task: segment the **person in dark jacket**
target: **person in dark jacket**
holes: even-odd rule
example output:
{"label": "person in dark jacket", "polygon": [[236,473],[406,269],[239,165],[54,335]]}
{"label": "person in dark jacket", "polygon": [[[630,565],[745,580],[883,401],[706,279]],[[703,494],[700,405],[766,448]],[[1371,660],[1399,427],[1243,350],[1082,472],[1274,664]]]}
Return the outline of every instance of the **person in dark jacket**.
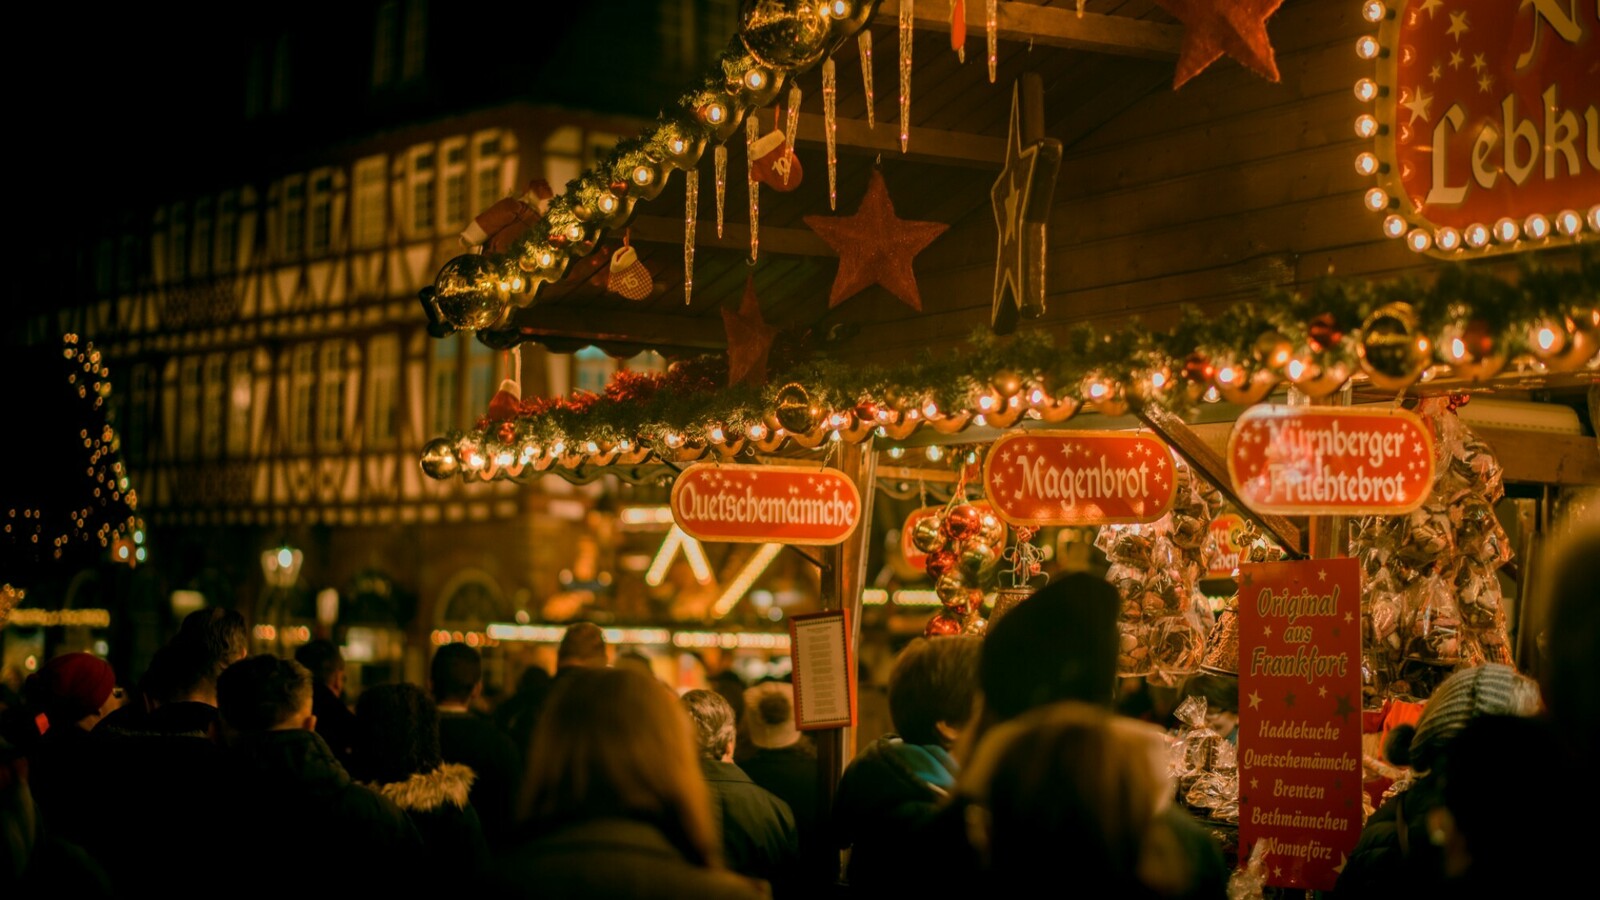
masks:
{"label": "person in dark jacket", "polygon": [[955,786],[957,765],[949,750],[972,715],[982,639],[973,636],[913,640],[902,652],[890,676],[888,694],[891,717],[897,734],[880,738],[864,748],[844,771],[834,806],[834,829],[842,847],[850,849],[847,877],[852,887],[870,893],[890,890],[901,883],[901,870],[914,851],[915,831],[929,819]]}
{"label": "person in dark jacket", "polygon": [[576,671],[558,680],[533,735],[521,804],[530,836],[501,857],[483,895],[514,898],[581,897],[597,900],[675,900],[680,897],[710,900],[755,900],[765,895],[757,884],[723,869],[706,784],[700,773],[693,727],[668,688],[633,671],[594,668]]}
{"label": "person in dark jacket", "polygon": [[517,689],[514,695],[502,702],[494,711],[494,723],[510,737],[519,752],[525,753],[530,743],[534,726],[552,688],[552,677],[547,670],[538,665],[529,665],[519,676]]}
{"label": "person in dark jacket", "polygon": [[32,753],[29,778],[33,796],[42,816],[56,834],[69,841],[82,845],[96,827],[101,779],[95,763],[90,732],[122,702],[112,666],[90,653],[67,653],[51,659],[24,684],[31,709],[42,713],[41,737]]}
{"label": "person in dark jacket", "polygon": [[[0,897],[69,897],[108,898],[112,896],[110,881],[95,860],[80,847],[53,835],[41,821],[28,784],[26,758],[4,738],[0,736]],[[4,617],[0,614],[0,628]]]}
{"label": "person in dark jacket", "polygon": [[745,694],[745,728],[754,751],[737,764],[755,783],[785,802],[795,816],[806,883],[820,888],[834,883],[838,876],[838,854],[818,815],[819,773],[815,750],[796,728],[792,683],[768,680],[749,688]]}
{"label": "person in dark jacket", "polygon": [[510,836],[513,825],[514,798],[518,795],[523,751],[489,719],[470,708],[482,691],[482,661],[477,651],[463,644],[447,644],[436,652],[430,670],[431,692],[439,710],[441,752],[445,761],[465,765],[477,775],[471,791],[470,800],[480,819],[485,836],[492,848],[503,846]]}
{"label": "person in dark jacket", "polygon": [[407,684],[371,687],[361,695],[357,711],[356,747],[361,766],[360,775],[367,784],[405,812],[423,840],[427,875],[437,887],[447,888],[464,874],[476,872],[487,863],[488,852],[479,820],[468,799],[476,775],[465,765],[443,762],[439,740],[439,715],[433,702],[421,688]]}
{"label": "person in dark jacket", "polygon": [[296,649],[295,659],[312,673],[314,684],[313,706],[317,732],[329,745],[348,769],[351,765],[357,727],[355,716],[343,700],[346,672],[345,664],[338,646],[329,640],[314,640]]}
{"label": "person in dark jacket", "polygon": [[731,870],[772,883],[775,896],[783,897],[800,888],[798,830],[788,804],[757,785],[732,761],[736,737],[735,713],[722,696],[712,691],[696,690],[685,693],[681,700],[695,726],[700,752],[700,764],[711,794],[713,820],[721,837],[724,859]]}
{"label": "person in dark jacket", "polygon": [[295,891],[317,897],[377,896],[412,888],[420,882],[421,840],[410,820],[393,802],[354,782],[324,741],[314,733],[311,674],[296,662],[261,654],[236,664],[223,673],[218,685],[219,708],[227,737],[227,773],[217,792],[227,797],[227,818],[216,823],[229,832],[217,859],[216,877],[238,882],[270,860],[276,866],[290,865],[308,880]]}

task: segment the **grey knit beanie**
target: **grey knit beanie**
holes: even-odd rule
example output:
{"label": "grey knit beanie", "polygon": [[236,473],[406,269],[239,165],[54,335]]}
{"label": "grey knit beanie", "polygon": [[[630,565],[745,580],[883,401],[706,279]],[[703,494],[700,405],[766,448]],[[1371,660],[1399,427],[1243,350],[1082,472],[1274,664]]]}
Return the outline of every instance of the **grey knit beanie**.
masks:
{"label": "grey knit beanie", "polygon": [[1424,772],[1433,767],[1441,750],[1476,717],[1487,715],[1528,715],[1537,711],[1538,703],[1537,685],[1508,666],[1490,663],[1456,672],[1443,682],[1430,697],[1409,741],[1397,740],[1406,726],[1397,729],[1390,742],[1391,760]]}

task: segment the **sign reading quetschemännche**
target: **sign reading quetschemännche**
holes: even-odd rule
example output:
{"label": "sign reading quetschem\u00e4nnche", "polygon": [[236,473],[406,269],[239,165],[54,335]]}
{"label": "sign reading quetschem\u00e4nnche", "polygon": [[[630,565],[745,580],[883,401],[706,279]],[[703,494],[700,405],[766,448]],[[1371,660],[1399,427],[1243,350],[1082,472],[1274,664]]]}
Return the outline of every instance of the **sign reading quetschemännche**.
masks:
{"label": "sign reading quetschem\u00e4nnche", "polygon": [[1248,859],[1255,842],[1266,841],[1265,873],[1268,885],[1331,890],[1362,829],[1360,647],[1360,584],[1358,562],[1350,558],[1241,565],[1239,582],[1240,716],[1238,743],[1241,859]]}
{"label": "sign reading quetschem\u00e4nnche", "polygon": [[779,543],[801,545],[831,545],[840,543],[854,531],[860,518],[861,500],[854,482],[837,470],[790,466],[759,466],[704,463],[691,466],[678,475],[670,499],[675,522],[688,534],[703,541]]}
{"label": "sign reading quetschem\u00e4nnche", "polygon": [[1229,477],[1241,501],[1254,511],[1285,514],[1397,514],[1413,510],[1422,503],[1433,484],[1434,456],[1431,432],[1416,415],[1401,409],[1361,409],[1272,405],[1257,405],[1241,415],[1230,437],[1228,457]]}
{"label": "sign reading quetschem\u00e4nnche", "polygon": [[993,444],[984,463],[985,494],[1002,520],[1017,526],[1074,525],[1152,522],[1164,516],[1175,498],[1175,462],[1169,448],[1153,436],[1128,432],[1026,432],[1007,434]]}

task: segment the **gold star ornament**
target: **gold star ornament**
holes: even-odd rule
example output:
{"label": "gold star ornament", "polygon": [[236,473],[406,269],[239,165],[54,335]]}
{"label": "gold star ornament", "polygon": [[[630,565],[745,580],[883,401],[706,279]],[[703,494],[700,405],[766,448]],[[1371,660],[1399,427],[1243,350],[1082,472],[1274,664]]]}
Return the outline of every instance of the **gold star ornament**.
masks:
{"label": "gold star ornament", "polygon": [[1284,0],[1154,0],[1185,26],[1174,83],[1175,90],[1226,54],[1269,81],[1277,82],[1281,79],[1275,62],[1275,55],[1266,31],[1266,21],[1281,5]]}
{"label": "gold star ornament", "polygon": [[881,285],[911,308],[920,312],[922,307],[912,264],[913,258],[949,228],[945,223],[904,220],[897,217],[881,172],[874,168],[866,192],[856,213],[849,217],[817,215],[806,216],[802,219],[839,254],[840,266],[830,293],[829,306],[833,307],[875,284]]}
{"label": "gold star ornament", "polygon": [[991,324],[994,333],[1002,335],[1013,332],[1020,318],[1041,316],[1045,310],[1046,266],[1046,229],[1062,157],[1062,144],[1056,139],[1044,138],[1024,144],[1021,131],[1019,86],[1014,85],[1004,169],[990,191],[998,234],[998,242]]}

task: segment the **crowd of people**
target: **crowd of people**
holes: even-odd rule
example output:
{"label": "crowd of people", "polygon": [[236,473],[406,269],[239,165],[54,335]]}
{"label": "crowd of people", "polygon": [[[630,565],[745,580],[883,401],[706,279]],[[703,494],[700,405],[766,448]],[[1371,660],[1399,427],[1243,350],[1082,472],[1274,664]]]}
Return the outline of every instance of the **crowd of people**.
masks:
{"label": "crowd of people", "polygon": [[[53,657],[27,682],[27,704],[0,715],[0,896],[112,897],[290,894],[305,896],[419,896],[464,891],[490,897],[642,897],[985,896],[1054,886],[1099,897],[1226,898],[1229,870],[1214,839],[1175,803],[1164,737],[1157,727],[1115,714],[1118,594],[1100,578],[1075,574],[1050,583],[997,622],[986,637],[918,638],[902,651],[887,687],[895,733],[864,742],[832,792],[795,720],[792,686],[775,680],[748,687],[728,677],[680,696],[652,675],[647,660],[614,657],[598,626],[569,627],[553,675],[533,669],[491,716],[479,713],[483,663],[474,649],[451,643],[434,654],[427,683],[366,686],[353,710],[344,703],[344,665],[333,643],[311,642],[289,659],[247,653],[247,625],[237,612],[213,608],[191,614],[126,696],[107,662],[84,652]],[[1545,884],[1576,870],[1594,781],[1579,765],[1596,754],[1596,680],[1587,666],[1597,646],[1599,534],[1588,532],[1551,565],[1548,594],[1553,612],[1540,685],[1501,665],[1463,670],[1438,689],[1419,721],[1390,738],[1391,756],[1416,774],[1371,820],[1343,872],[1337,896],[1407,896],[1450,888],[1459,897]]]}

